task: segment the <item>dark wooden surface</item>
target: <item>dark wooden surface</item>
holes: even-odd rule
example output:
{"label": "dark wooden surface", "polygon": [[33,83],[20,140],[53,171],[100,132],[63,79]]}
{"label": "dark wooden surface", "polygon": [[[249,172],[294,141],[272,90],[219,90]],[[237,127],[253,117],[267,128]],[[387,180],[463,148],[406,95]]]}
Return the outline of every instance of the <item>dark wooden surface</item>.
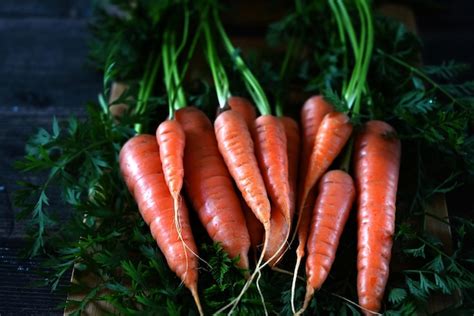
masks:
{"label": "dark wooden surface", "polygon": [[[84,0],[0,0],[0,127],[0,223],[0,315],[49,314],[62,314],[62,310],[55,307],[65,299],[65,293],[51,294],[48,289],[30,287],[39,278],[32,272],[41,259],[29,260],[21,259],[18,254],[24,246],[24,225],[15,221],[16,210],[11,204],[17,181],[23,179],[38,181],[42,179],[32,179],[12,169],[12,163],[23,155],[25,141],[40,127],[50,126],[52,115],[62,119],[72,115],[83,116],[83,106],[87,101],[94,100],[101,88],[101,76],[86,65],[87,47],[87,20],[91,13],[90,1]],[[440,5],[427,11],[416,10],[418,26],[425,45],[424,60],[429,63],[452,59],[474,63],[472,51],[473,39],[474,1],[453,0],[449,1],[434,1]],[[465,204],[453,198],[460,208],[469,211],[472,204]],[[469,78],[474,78],[472,71]]]}
{"label": "dark wooden surface", "polygon": [[[66,294],[63,290],[52,294],[48,288],[39,288],[32,285],[41,279],[34,272],[42,259],[22,259],[19,253],[25,246],[24,239],[25,233],[24,224],[15,221],[16,210],[11,204],[17,181],[23,179],[41,181],[19,173],[12,168],[12,163],[23,155],[25,142],[39,127],[50,126],[53,114],[60,119],[73,115],[82,116],[84,112],[84,105],[87,101],[94,100],[101,88],[101,76],[86,65],[87,48],[87,19],[90,14],[90,2],[82,0],[0,0],[0,127],[0,217],[0,315],[50,315],[54,314],[62,315],[62,310],[56,307],[65,301]],[[64,283],[69,281],[66,277]]]}

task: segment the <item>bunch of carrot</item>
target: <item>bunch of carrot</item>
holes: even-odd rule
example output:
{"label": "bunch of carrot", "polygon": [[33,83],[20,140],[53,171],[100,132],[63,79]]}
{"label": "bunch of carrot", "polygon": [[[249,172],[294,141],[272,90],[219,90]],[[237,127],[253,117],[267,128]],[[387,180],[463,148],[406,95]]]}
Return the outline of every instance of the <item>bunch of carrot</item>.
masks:
{"label": "bunch of carrot", "polygon": [[[394,225],[396,195],[400,157],[400,143],[393,128],[381,121],[369,121],[354,134],[349,112],[354,103],[353,115],[358,113],[371,55],[372,25],[366,2],[359,0],[358,4],[367,34],[366,44],[356,45],[352,25],[343,25],[339,16],[346,14],[344,5],[330,0],[342,37],[347,33],[351,39],[356,60],[354,72],[343,93],[348,106],[348,113],[338,112],[320,95],[307,100],[301,111],[301,126],[290,117],[272,115],[265,93],[240,56],[235,57],[235,51],[223,28],[216,9],[212,10],[217,33],[241,73],[261,115],[257,117],[255,108],[249,100],[231,95],[225,70],[219,59],[213,38],[210,19],[204,19],[198,30],[205,36],[205,53],[213,75],[219,104],[218,114],[213,124],[203,112],[193,107],[185,107],[186,99],[180,87],[180,77],[176,65],[176,53],[173,34],[165,34],[162,54],[165,82],[169,97],[170,117],[159,125],[155,135],[138,135],[129,140],[120,152],[120,167],[126,184],[137,203],[139,210],[171,268],[191,291],[199,311],[203,313],[197,292],[198,256],[186,205],[182,195],[186,195],[212,240],[221,244],[231,258],[239,257],[238,266],[246,271],[250,268],[248,251],[252,248],[256,261],[254,273],[244,273],[248,280],[239,296],[219,311],[233,310],[262,268],[267,265],[275,267],[289,248],[291,232],[298,237],[293,293],[299,266],[306,253],[307,291],[302,309],[296,310],[293,295],[291,302],[293,313],[302,314],[316,291],[325,282],[334,260],[339,241],[353,204],[357,200],[358,232],[358,292],[360,305],[367,312],[379,311],[387,279]],[[334,160],[342,154],[341,168],[333,168]],[[352,155],[354,159],[353,177],[349,174],[349,162]],[[296,213],[295,226],[292,219]]]}

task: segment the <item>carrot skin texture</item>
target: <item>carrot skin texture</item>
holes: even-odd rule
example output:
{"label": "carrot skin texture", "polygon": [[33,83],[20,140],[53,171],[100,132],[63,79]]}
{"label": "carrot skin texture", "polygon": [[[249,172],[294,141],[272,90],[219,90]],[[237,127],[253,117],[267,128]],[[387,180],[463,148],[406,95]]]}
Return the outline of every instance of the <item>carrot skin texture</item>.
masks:
{"label": "carrot skin texture", "polygon": [[270,260],[269,262],[269,266],[272,267],[276,266],[281,259],[287,247],[286,246],[282,247],[282,244],[286,243],[290,232],[290,226],[286,219],[283,211],[279,209],[277,205],[272,205],[272,216],[270,221],[270,225],[269,236],[272,236],[268,240],[267,248],[264,254],[264,260],[266,261]]}
{"label": "carrot skin texture", "polygon": [[221,113],[216,119],[214,123],[215,134],[217,139],[218,147],[228,169],[247,204],[264,227],[269,225],[270,217],[270,204],[263,179],[259,169],[257,160],[254,149],[254,144],[250,132],[244,119],[237,111],[229,110]]}
{"label": "carrot skin texture", "polygon": [[145,222],[149,225],[151,233],[164,255],[171,270],[177,274],[188,288],[197,290],[197,272],[198,264],[197,257],[188,249],[184,246],[183,241],[194,253],[198,253],[191,230],[187,210],[184,203],[178,210],[181,227],[182,242],[180,239],[174,221],[173,199],[166,185],[161,165],[158,146],[155,137],[151,135],[139,135],[130,139],[123,147],[120,153],[120,169],[130,191],[135,198],[140,212]]}
{"label": "carrot skin texture", "polygon": [[288,171],[289,178],[290,192],[290,223],[295,213],[296,205],[297,182],[298,180],[298,171],[300,151],[300,132],[298,124],[295,120],[289,117],[281,117],[280,119],[284,127],[285,132],[287,140]]}
{"label": "carrot skin texture", "polygon": [[334,170],[326,173],[321,179],[319,185],[319,189],[310,226],[310,231],[307,243],[307,249],[308,255],[306,261],[306,271],[308,284],[315,289],[319,289],[326,279],[335,258],[339,240],[350,213],[355,197],[355,187],[351,176],[342,170]]}
{"label": "carrot skin texture", "polygon": [[[278,250],[288,235],[291,229],[291,223],[295,212],[296,204],[296,200],[295,196],[297,187],[298,165],[299,161],[300,141],[299,130],[298,123],[293,119],[289,117],[280,117],[279,119],[283,125],[287,141],[288,172],[290,192],[290,204],[289,221],[290,225],[287,223],[281,210],[277,208],[273,205],[272,210],[272,214],[270,228],[270,234],[272,237],[269,242],[264,259],[267,260],[271,258]],[[288,247],[284,247],[278,252],[282,256],[277,256],[270,264],[270,266],[275,266],[286,251]]]}
{"label": "carrot skin texture", "polygon": [[238,197],[234,189],[230,175],[219,152],[212,124],[204,113],[193,107],[188,107],[175,112],[176,118],[183,128],[186,136],[186,143],[184,159],[184,167],[185,171],[184,180],[185,188],[200,219],[213,241],[220,242],[231,258],[240,256],[239,267],[246,269],[249,267],[248,256],[250,240],[245,220]]}
{"label": "carrot skin texture", "polygon": [[257,117],[256,110],[252,103],[246,99],[241,97],[231,96],[233,97],[228,98],[227,102],[232,110],[238,112],[242,116],[246,123],[250,132],[253,130],[255,121]]}
{"label": "carrot skin texture", "polygon": [[368,121],[355,141],[354,153],[355,179],[358,196],[358,256],[357,260],[358,276],[357,285],[358,289],[359,303],[362,307],[375,312],[380,310],[382,300],[389,273],[389,268],[395,223],[396,199],[400,165],[401,149],[401,144],[393,127],[382,121]]}
{"label": "carrot skin texture", "polygon": [[160,151],[160,156],[162,163],[163,171],[167,185],[174,199],[176,200],[181,191],[183,183],[184,171],[183,162],[185,142],[185,134],[180,124],[175,120],[166,120],[159,125],[156,132],[156,136]]}
{"label": "carrot skin texture", "polygon": [[255,147],[261,173],[263,177],[266,189],[272,203],[277,205],[277,207],[283,214],[288,224],[290,221],[290,192],[288,168],[287,140],[283,124],[277,117],[270,115],[264,115],[257,118],[255,122]]}
{"label": "carrot skin texture", "polygon": [[339,112],[332,112],[325,115],[318,130],[315,141],[313,150],[311,154],[304,185],[302,204],[308,192],[316,183],[339,154],[347,142],[352,132],[353,128],[349,118],[346,114]]}
{"label": "carrot skin texture", "polygon": [[303,138],[302,147],[303,147],[302,162],[300,170],[300,180],[304,181],[307,167],[318,129],[323,119],[326,114],[334,111],[333,107],[327,102],[324,99],[320,94],[309,98],[302,107],[301,112],[302,140]]}
{"label": "carrot skin texture", "polygon": [[[251,245],[256,259],[257,257],[257,249],[261,244],[263,240],[264,233],[264,229],[262,223],[258,220],[254,214],[248,206],[243,198],[241,197],[242,208],[244,212],[249,233],[251,242]],[[249,130],[252,135],[254,135],[255,123],[257,116],[255,108],[250,101],[244,98],[240,97],[233,96],[227,99],[227,103],[232,110],[239,113],[245,121]]]}
{"label": "carrot skin texture", "polygon": [[244,213],[245,218],[247,227],[249,234],[251,246],[255,259],[257,258],[257,251],[258,247],[262,244],[264,236],[264,228],[261,222],[257,219],[255,215],[252,211],[248,206],[243,198],[241,198],[241,206]]}

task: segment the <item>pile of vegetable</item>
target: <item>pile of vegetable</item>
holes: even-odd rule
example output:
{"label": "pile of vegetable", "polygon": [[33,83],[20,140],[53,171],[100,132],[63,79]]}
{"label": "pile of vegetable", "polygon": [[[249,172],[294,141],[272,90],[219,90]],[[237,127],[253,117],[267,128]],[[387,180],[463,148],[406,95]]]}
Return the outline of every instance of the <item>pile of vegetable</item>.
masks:
{"label": "pile of vegetable", "polygon": [[[95,276],[94,284],[71,284],[69,293],[84,293],[82,300],[67,299],[66,306],[79,315],[91,301],[106,301],[120,314],[282,314],[408,314],[429,312],[429,297],[441,294],[459,298],[448,309],[468,312],[474,308],[474,252],[472,248],[474,221],[461,215],[436,219],[451,227],[454,243],[452,250],[423,227],[431,198],[471,183],[474,171],[473,100],[474,83],[456,81],[466,66],[451,62],[438,66],[420,66],[418,38],[398,22],[377,15],[367,0],[296,1],[287,16],[269,26],[267,39],[270,46],[278,46],[272,56],[244,56],[234,45],[221,20],[220,13],[227,10],[216,1],[113,1],[97,9],[91,58],[104,72],[104,89],[97,104],[88,104],[86,120],[72,119],[60,123],[54,118],[51,133],[42,128],[27,144],[27,154],[16,166],[26,172],[48,172],[44,184],[23,183],[15,201],[31,225],[31,255],[48,255],[45,265],[50,273],[45,280],[54,289],[73,267],[78,274]],[[48,195],[61,189],[62,203],[51,204]],[[111,95],[118,81],[128,87],[118,97]],[[56,213],[73,210],[66,223],[56,220]],[[289,97],[294,86],[304,89],[297,102]]]}

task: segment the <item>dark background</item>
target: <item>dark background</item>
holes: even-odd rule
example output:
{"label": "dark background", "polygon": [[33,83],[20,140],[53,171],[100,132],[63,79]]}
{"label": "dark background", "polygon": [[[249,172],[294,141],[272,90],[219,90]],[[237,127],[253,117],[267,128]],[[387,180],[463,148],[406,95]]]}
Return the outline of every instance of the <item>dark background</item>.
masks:
{"label": "dark background", "polygon": [[[31,272],[41,259],[24,260],[18,254],[24,246],[25,229],[22,224],[15,221],[15,210],[12,205],[12,193],[17,188],[16,181],[21,179],[36,180],[13,170],[12,163],[23,156],[25,141],[40,127],[49,127],[54,114],[60,120],[72,115],[83,116],[85,102],[97,99],[97,93],[101,91],[101,75],[88,66],[86,60],[88,50],[87,43],[88,38],[87,21],[91,14],[91,2],[84,0],[0,0],[0,191],[0,315],[15,314],[63,314],[54,307],[65,300],[65,293],[60,291],[52,295],[48,289],[31,288],[31,283],[40,279]],[[419,31],[424,44],[423,59],[426,64],[437,63],[453,59],[474,64],[473,44],[474,0],[452,0],[448,1],[426,1],[404,2],[414,7]],[[474,73],[471,69],[467,79],[474,79]],[[464,205],[457,198],[457,206]]]}

